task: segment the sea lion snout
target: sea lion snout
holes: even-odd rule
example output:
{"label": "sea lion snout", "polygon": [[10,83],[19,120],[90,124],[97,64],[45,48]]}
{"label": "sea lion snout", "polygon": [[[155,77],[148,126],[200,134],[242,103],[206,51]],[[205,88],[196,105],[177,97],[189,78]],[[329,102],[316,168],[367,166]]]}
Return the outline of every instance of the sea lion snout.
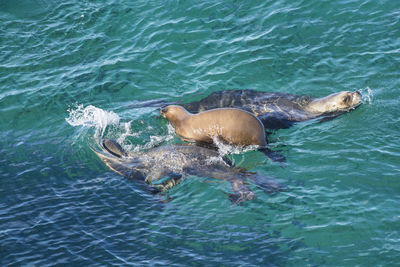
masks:
{"label": "sea lion snout", "polygon": [[352,94],[353,102],[358,103],[356,102],[361,101],[362,95],[360,91],[358,89],[356,92],[355,90]]}
{"label": "sea lion snout", "polygon": [[165,115],[167,111],[167,107],[169,106],[163,106],[165,107],[161,107],[160,109],[160,113],[165,119]]}
{"label": "sea lion snout", "polygon": [[179,121],[187,117],[189,114],[182,106],[174,105],[169,105],[160,109],[160,112],[163,117],[168,119],[173,125],[175,121]]}
{"label": "sea lion snout", "polygon": [[356,107],[361,104],[362,100],[362,95],[360,91],[358,90],[354,92],[352,96],[353,104],[352,102],[354,108],[355,107]]}

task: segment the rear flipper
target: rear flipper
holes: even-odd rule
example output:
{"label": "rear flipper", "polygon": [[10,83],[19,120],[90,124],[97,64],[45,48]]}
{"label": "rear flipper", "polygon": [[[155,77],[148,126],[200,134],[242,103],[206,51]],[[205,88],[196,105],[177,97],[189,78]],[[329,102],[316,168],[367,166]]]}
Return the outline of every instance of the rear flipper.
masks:
{"label": "rear flipper", "polygon": [[262,148],[258,150],[263,153],[270,159],[275,162],[286,162],[286,157],[282,155],[277,152],[273,151],[268,148]]}
{"label": "rear flipper", "polygon": [[110,153],[115,156],[120,157],[124,156],[125,158],[127,155],[126,151],[114,140],[112,139],[105,139],[107,140],[103,140],[102,144],[105,149]]}

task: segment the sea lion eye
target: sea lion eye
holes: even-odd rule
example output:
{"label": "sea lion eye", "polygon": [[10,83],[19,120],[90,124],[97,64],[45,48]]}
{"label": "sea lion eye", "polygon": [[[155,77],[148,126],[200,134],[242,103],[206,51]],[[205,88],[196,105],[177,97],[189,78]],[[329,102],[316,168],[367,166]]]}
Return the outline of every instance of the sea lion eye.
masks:
{"label": "sea lion eye", "polygon": [[168,111],[168,107],[163,107],[160,109],[160,113],[162,114],[164,114]]}
{"label": "sea lion eye", "polygon": [[351,97],[350,96],[346,96],[343,98],[343,102],[345,103],[349,103],[351,99]]}

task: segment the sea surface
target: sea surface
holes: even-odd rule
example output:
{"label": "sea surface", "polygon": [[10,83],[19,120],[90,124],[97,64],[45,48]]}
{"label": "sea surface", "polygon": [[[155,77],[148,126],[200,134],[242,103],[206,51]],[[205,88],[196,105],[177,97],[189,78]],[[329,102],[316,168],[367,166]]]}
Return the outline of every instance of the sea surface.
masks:
{"label": "sea surface", "polygon": [[[152,1],[25,0],[12,1],[0,0],[0,266],[129,266],[400,266],[400,3],[394,0],[272,1]],[[164,194],[154,196],[137,183],[109,170],[90,149],[100,138],[115,138],[130,152],[145,151],[153,147],[180,142],[165,119],[160,116],[158,108],[146,105],[147,101],[186,102],[198,100],[214,92],[229,89],[251,89],[268,92],[280,92],[320,97],[344,90],[361,90],[364,101],[359,108],[327,122],[310,121],[272,132],[269,137],[272,150],[280,150],[287,160],[284,164],[273,162],[255,150],[238,151],[228,156],[239,166],[285,185],[285,191],[268,194],[252,183],[248,185],[257,196],[254,200],[235,205],[228,198],[231,188],[228,182],[192,175]]]}

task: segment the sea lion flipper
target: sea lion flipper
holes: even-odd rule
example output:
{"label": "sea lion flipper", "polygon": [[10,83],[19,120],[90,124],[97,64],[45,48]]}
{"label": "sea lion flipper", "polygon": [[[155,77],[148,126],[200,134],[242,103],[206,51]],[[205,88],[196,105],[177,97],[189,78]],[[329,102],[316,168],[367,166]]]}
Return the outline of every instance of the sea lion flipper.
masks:
{"label": "sea lion flipper", "polygon": [[160,184],[152,185],[152,187],[156,188],[160,191],[158,192],[164,192],[179,184],[182,180],[182,174],[171,172],[168,176],[171,178],[165,181]]}
{"label": "sea lion flipper", "polygon": [[248,201],[249,200],[253,200],[256,196],[254,192],[250,190],[250,188],[246,185],[245,184],[242,179],[236,179],[231,181],[230,181],[232,186],[233,192],[234,193],[230,193],[228,197],[232,204],[238,204],[238,205],[242,202]]}
{"label": "sea lion flipper", "polygon": [[103,146],[107,151],[113,155],[118,157],[127,156],[127,154],[126,152],[115,140],[111,139],[107,139],[102,141]]}
{"label": "sea lion flipper", "polygon": [[238,205],[243,202],[254,199],[255,195],[252,191],[236,191],[238,192],[230,193],[228,197],[232,204],[236,204]]}
{"label": "sea lion flipper", "polygon": [[270,159],[275,162],[286,162],[286,157],[278,153],[267,148],[262,148],[258,150],[263,153]]}

